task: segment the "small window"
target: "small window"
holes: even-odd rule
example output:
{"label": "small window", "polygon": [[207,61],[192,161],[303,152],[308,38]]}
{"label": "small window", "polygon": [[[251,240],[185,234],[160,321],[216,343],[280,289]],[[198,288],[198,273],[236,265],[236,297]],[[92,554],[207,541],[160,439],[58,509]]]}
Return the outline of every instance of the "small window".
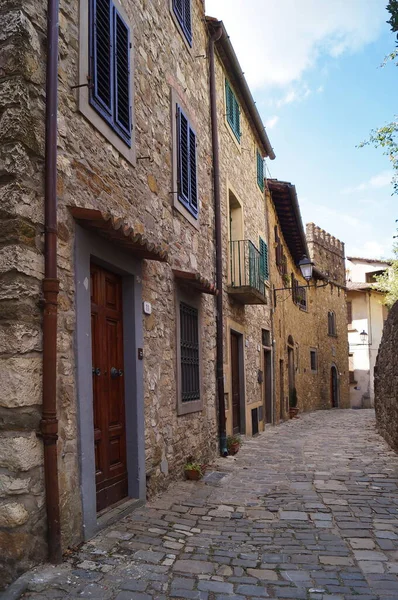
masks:
{"label": "small window", "polygon": [[231,128],[235,136],[240,144],[241,139],[240,116],[240,108],[236,97],[227,79],[225,81],[226,107],[226,113],[227,121]]}
{"label": "small window", "polygon": [[386,270],[384,268],[383,270],[379,270],[370,272],[368,272],[365,274],[366,282],[369,283],[376,283],[376,278],[379,276],[384,274]]}
{"label": "small window", "polygon": [[200,384],[199,361],[199,329],[198,310],[181,301],[180,306],[180,339],[181,373],[181,400],[183,404],[195,401],[200,400]]}
{"label": "small window", "polygon": [[315,350],[310,350],[310,367],[312,372],[317,372],[317,351]]}
{"label": "small window", "polygon": [[293,272],[291,274],[292,298],[293,302],[302,309],[306,311],[308,307],[307,304],[307,288],[299,284],[299,281],[295,277]]}
{"label": "small window", "polygon": [[261,191],[264,192],[264,160],[262,156],[258,150],[257,151],[257,183]]}
{"label": "small window", "polygon": [[199,210],[198,205],[197,170],[196,135],[191,126],[186,116],[180,107],[177,106],[176,116],[177,120],[177,151],[178,173],[177,180],[179,200],[190,213],[197,219]]}
{"label": "small window", "polygon": [[180,26],[183,33],[190,46],[192,47],[192,33],[191,4],[191,0],[172,0],[172,4],[174,13]]}
{"label": "small window", "polygon": [[262,280],[269,280],[268,252],[268,248],[266,243],[260,236],[259,240],[260,260],[260,276]]}
{"label": "small window", "polygon": [[352,384],[356,383],[355,378],[354,360],[354,356],[351,352],[349,355],[349,383]]}
{"label": "small window", "polygon": [[130,148],[132,143],[132,110],[130,60],[130,30],[119,11],[111,0],[91,0],[90,15],[90,104]]}
{"label": "small window", "polygon": [[271,345],[271,340],[270,331],[265,329],[262,329],[262,345],[266,347],[270,347]]}
{"label": "small window", "polygon": [[336,330],[336,316],[334,312],[329,310],[328,315],[328,335],[331,336],[335,336],[337,335]]}
{"label": "small window", "polygon": [[349,325],[352,324],[352,301],[347,301],[347,322]]}

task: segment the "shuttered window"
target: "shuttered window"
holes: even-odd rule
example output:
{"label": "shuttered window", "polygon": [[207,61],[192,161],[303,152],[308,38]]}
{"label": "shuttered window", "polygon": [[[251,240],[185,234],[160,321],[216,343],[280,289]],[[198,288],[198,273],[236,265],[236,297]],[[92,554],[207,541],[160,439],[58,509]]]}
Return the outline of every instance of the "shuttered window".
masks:
{"label": "shuttered window", "polygon": [[264,160],[262,156],[258,150],[257,151],[257,183],[262,192],[264,192]]}
{"label": "shuttered window", "polygon": [[181,399],[183,403],[200,400],[199,347],[199,317],[197,309],[181,301],[180,306],[180,341],[181,363]]}
{"label": "shuttered window", "polygon": [[91,0],[90,11],[90,104],[108,123],[130,148],[131,146],[131,124],[132,112],[131,105],[130,40],[130,29],[111,0]]}
{"label": "shuttered window", "polygon": [[260,236],[259,240],[260,260],[260,275],[262,280],[268,280],[269,276],[268,257],[268,248],[266,243]]}
{"label": "shuttered window", "polygon": [[352,324],[352,303],[351,301],[347,301],[347,322],[349,325]]}
{"label": "shuttered window", "polygon": [[177,116],[177,144],[178,166],[178,196],[179,200],[189,211],[196,219],[198,216],[198,201],[197,176],[196,135],[191,126],[186,116],[177,104],[176,118]]}
{"label": "shuttered window", "polygon": [[226,107],[226,113],[227,121],[239,143],[240,143],[241,139],[240,114],[240,108],[236,97],[227,79],[225,81]]}
{"label": "shuttered window", "polygon": [[191,7],[191,0],[173,0],[173,9],[174,13],[183,32],[190,46],[192,46],[192,30]]}
{"label": "shuttered window", "polygon": [[328,315],[328,335],[331,336],[335,336],[337,335],[336,328],[336,316],[334,312],[329,310]]}

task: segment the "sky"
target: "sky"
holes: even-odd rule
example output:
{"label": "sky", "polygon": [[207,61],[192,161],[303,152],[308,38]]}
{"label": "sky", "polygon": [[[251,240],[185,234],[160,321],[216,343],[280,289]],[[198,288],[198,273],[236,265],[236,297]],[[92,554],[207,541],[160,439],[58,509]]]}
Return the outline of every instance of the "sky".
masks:
{"label": "sky", "polygon": [[223,21],[231,40],[276,154],[276,160],[266,160],[267,176],[295,183],[304,223],[314,222],[346,244],[346,255],[373,258],[390,258],[398,213],[398,196],[392,196],[392,170],[388,157],[372,146],[357,148],[368,137],[371,130],[395,119],[398,112],[398,67],[391,63],[381,68],[384,57],[395,48],[395,37],[386,22],[390,16],[385,7],[388,0],[206,0],[206,13]]}

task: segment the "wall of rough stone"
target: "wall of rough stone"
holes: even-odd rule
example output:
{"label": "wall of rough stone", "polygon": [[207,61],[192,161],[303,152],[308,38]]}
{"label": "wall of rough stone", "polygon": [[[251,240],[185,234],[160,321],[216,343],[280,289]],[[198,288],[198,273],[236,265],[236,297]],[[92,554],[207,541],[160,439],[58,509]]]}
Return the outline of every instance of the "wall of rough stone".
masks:
{"label": "wall of rough stone", "polygon": [[[122,217],[156,242],[169,245],[169,264],[143,262],[143,299],[152,303],[152,315],[144,317],[145,442],[148,495],[163,489],[171,479],[181,476],[183,465],[190,454],[206,461],[214,455],[217,446],[215,396],[215,317],[214,298],[203,294],[203,412],[176,417],[176,314],[174,268],[197,271],[214,281],[214,222],[211,171],[211,149],[207,59],[196,57],[206,55],[207,41],[202,0],[193,0],[193,47],[190,52],[170,13],[168,1],[120,0],[133,29],[134,60],[136,156],[150,156],[150,160],[140,160],[132,167],[79,112],[77,90],[71,89],[78,83],[79,29],[79,4],[77,0],[60,0],[60,22],[58,176],[59,249],[58,260],[60,284],[58,334],[58,391],[59,441],[58,446],[63,550],[82,540],[82,519],[79,481],[77,404],[75,380],[74,239],[75,223],[67,207],[74,206],[104,210]],[[43,275],[43,168],[44,146],[46,1],[42,0],[5,0],[0,15],[0,206],[0,294],[1,310],[0,487],[0,547],[4,549],[0,579],[6,584],[12,577],[46,556],[42,450],[38,432],[41,400],[41,282]],[[200,231],[193,227],[173,206],[171,112],[171,88],[177,92],[194,116],[198,145],[198,178],[200,193]]]}
{"label": "wall of rough stone", "polygon": [[384,326],[383,334],[376,362],[374,382],[375,397],[374,401],[375,405],[377,427],[379,432],[394,450],[398,451],[398,430],[397,426],[398,418],[398,354],[397,350],[398,344],[398,302],[396,302],[389,312],[389,314]]}
{"label": "wall of rough stone", "polygon": [[[270,305],[244,305],[233,299],[228,293],[228,284],[230,283],[229,210],[228,198],[230,190],[241,204],[243,215],[243,239],[252,241],[255,246],[259,248],[259,235],[268,243],[265,208],[265,197],[257,183],[257,150],[264,152],[255,129],[248,118],[245,106],[239,94],[239,87],[234,85],[232,74],[227,72],[220,58],[216,52],[216,81],[219,133],[220,178],[222,213],[224,315],[224,362],[227,428],[227,433],[232,434],[232,392],[230,346],[230,332],[231,328],[241,332],[243,336],[243,345],[245,372],[246,434],[251,435],[251,410],[262,405],[264,401],[264,386],[258,382],[258,371],[264,367],[261,346],[262,328],[270,330]],[[241,112],[241,143],[238,143],[226,120],[226,111],[224,98],[225,80],[226,76],[232,86],[240,104]]]}
{"label": "wall of rough stone", "polygon": [[[275,422],[288,417],[289,386],[288,379],[288,344],[289,336],[293,337],[295,364],[295,386],[297,391],[299,411],[306,411],[331,408],[330,375],[332,364],[336,365],[339,375],[339,405],[343,408],[349,407],[348,386],[348,346],[346,328],[346,296],[344,287],[336,283],[331,283],[325,287],[317,289],[312,287],[307,290],[307,311],[303,310],[293,302],[290,289],[276,292],[276,303],[273,318],[274,325],[275,383]],[[293,261],[281,230],[275,208],[269,195],[267,203],[270,231],[273,232],[276,224],[283,245],[284,253],[287,258],[287,274],[293,273],[301,285],[306,285],[299,270]],[[274,244],[271,244],[270,256],[271,281],[276,288],[282,288],[290,285],[277,270]],[[328,310],[334,310],[336,317],[337,337],[328,336]],[[317,350],[318,366],[316,374],[310,370],[310,349]],[[317,249],[310,245],[310,253],[313,260],[323,252],[324,265],[329,259],[324,248]],[[283,360],[283,401],[281,410],[281,401],[280,360]]]}

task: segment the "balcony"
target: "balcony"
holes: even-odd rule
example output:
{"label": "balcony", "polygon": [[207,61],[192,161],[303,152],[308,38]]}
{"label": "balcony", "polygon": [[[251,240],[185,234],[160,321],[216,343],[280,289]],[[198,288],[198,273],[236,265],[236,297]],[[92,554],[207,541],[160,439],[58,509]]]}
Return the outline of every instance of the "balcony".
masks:
{"label": "balcony", "polygon": [[242,304],[248,305],[267,304],[264,276],[261,272],[261,256],[259,251],[251,241],[248,240],[230,241],[230,266],[229,281],[227,290],[229,295]]}

